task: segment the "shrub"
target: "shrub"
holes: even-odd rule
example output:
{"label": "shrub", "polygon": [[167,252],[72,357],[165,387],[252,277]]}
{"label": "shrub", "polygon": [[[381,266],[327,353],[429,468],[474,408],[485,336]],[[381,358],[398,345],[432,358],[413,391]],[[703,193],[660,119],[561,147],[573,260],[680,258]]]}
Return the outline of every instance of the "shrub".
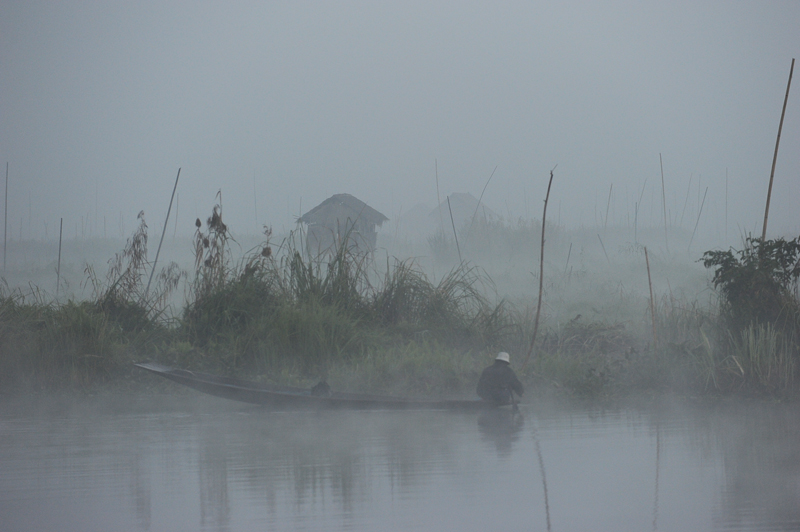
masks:
{"label": "shrub", "polygon": [[702,260],[706,268],[716,267],[712,283],[721,290],[723,297],[723,309],[731,326],[738,331],[743,331],[752,324],[771,324],[784,331],[796,328],[800,309],[797,292],[800,269],[800,237],[788,241],[781,239],[763,241],[757,238],[747,237],[743,250],[705,251]]}

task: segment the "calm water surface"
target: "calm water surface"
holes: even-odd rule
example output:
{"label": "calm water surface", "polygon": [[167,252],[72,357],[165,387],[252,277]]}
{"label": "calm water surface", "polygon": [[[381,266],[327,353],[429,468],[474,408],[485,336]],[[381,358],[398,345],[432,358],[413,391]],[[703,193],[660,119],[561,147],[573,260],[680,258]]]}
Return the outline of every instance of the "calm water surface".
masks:
{"label": "calm water surface", "polygon": [[175,398],[124,397],[81,400],[0,400],[0,529],[8,531],[353,530],[430,530],[479,531],[494,530],[613,531],[800,530],[800,418],[797,407],[748,401],[710,405],[661,398],[636,408],[523,404],[522,415],[439,412],[277,412],[198,395]]}

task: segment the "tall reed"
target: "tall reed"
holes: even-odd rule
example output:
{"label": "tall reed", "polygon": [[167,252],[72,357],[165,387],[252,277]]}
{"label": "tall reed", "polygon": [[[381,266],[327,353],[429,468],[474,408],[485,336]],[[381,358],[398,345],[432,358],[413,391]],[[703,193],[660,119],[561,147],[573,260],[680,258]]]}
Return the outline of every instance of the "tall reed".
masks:
{"label": "tall reed", "polygon": [[729,367],[730,371],[741,373],[742,380],[746,383],[767,391],[786,392],[792,387],[796,373],[796,359],[798,355],[796,343],[769,324],[750,324],[738,337],[734,336],[731,340],[732,352],[731,357],[736,367]]}

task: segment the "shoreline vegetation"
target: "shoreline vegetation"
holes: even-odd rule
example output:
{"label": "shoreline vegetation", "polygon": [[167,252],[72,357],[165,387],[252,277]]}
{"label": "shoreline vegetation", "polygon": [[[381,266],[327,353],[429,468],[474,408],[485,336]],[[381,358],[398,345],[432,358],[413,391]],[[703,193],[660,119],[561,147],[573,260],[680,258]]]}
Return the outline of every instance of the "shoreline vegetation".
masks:
{"label": "shoreline vegetation", "polygon": [[[334,254],[310,259],[304,251],[302,232],[291,233],[277,245],[266,228],[263,242],[235,261],[230,247],[236,243],[217,204],[204,225],[198,218],[194,240],[194,271],[188,274],[174,262],[158,270],[150,286],[151,265],[147,258],[148,234],[143,212],[138,226],[121,251],[112,258],[105,278],[85,267],[92,297],[57,302],[36,287],[25,293],[0,286],[0,390],[3,394],[54,391],[91,392],[104,389],[175,391],[175,387],[133,367],[134,362],[152,361],[182,368],[284,384],[311,386],[325,378],[335,390],[374,392],[408,396],[472,396],[479,374],[499,350],[512,353],[512,365],[527,388],[526,398],[546,393],[592,398],[668,392],[689,395],[748,395],[784,399],[797,398],[800,351],[800,299],[798,295],[800,240],[746,238],[741,250],[706,251],[698,261],[712,272],[716,298],[708,303],[667,295],[644,302],[619,288],[616,295],[639,319],[603,318],[574,303],[562,305],[571,318],[544,316],[529,363],[522,364],[534,335],[534,306],[492,296],[496,288],[486,271],[462,260],[435,281],[414,259],[378,261],[343,244]],[[524,238],[540,229],[487,224],[462,237],[462,249],[478,237],[493,245],[509,243],[509,261]],[[427,240],[433,254],[453,255],[453,243],[443,233]],[[182,310],[172,312],[176,292],[186,287]],[[558,300],[559,286],[548,281],[548,297]]]}

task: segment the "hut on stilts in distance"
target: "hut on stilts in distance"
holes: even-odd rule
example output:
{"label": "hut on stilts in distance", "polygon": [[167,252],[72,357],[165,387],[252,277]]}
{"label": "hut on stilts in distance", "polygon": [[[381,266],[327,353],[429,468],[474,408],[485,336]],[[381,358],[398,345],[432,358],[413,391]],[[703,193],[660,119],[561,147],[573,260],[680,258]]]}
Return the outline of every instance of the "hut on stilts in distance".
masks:
{"label": "hut on stilts in distance", "polygon": [[377,230],[388,218],[352,195],[343,193],[332,196],[300,217],[298,221],[307,224],[306,247],[310,257],[317,257],[335,253],[342,245],[346,245],[349,252],[368,253],[375,250],[377,242]]}

